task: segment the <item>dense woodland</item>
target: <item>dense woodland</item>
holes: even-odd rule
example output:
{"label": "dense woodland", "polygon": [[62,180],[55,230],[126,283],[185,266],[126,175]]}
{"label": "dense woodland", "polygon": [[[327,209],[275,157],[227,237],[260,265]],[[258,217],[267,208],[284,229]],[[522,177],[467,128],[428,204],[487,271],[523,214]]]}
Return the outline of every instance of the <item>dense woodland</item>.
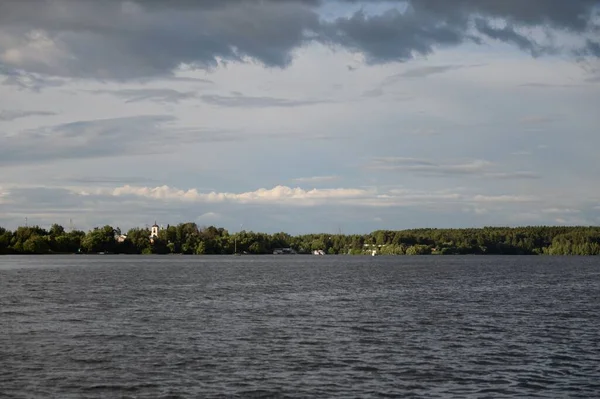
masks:
{"label": "dense woodland", "polygon": [[200,227],[193,223],[183,223],[160,230],[157,238],[150,239],[150,230],[143,228],[133,228],[126,233],[126,238],[119,229],[108,225],[85,232],[79,230],[67,231],[56,223],[47,230],[38,226],[20,227],[14,232],[0,227],[0,254],[46,254],[77,253],[94,254],[99,253],[140,254],[231,254],[235,252],[253,254],[272,254],[275,248],[291,248],[300,253],[310,253],[314,250],[322,250],[329,254],[366,255],[375,250],[382,255],[477,254],[552,255],[600,255],[600,227],[491,227],[467,229],[419,229],[396,231],[376,231],[366,235],[314,234],[294,236],[284,233],[267,234],[247,231],[231,234],[223,228],[209,227]]}

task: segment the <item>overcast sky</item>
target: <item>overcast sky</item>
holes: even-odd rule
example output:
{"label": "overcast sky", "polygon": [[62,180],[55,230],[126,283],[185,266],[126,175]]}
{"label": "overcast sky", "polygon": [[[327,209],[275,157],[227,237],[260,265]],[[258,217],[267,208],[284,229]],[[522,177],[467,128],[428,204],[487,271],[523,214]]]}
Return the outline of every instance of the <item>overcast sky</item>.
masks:
{"label": "overcast sky", "polygon": [[193,221],[200,225],[259,231],[366,233],[378,229],[536,225],[600,225],[600,0],[412,0],[408,1],[242,0],[92,0],[2,0],[0,7],[0,225],[12,229],[26,222],[46,227],[55,222],[85,230],[108,223],[122,228]]}

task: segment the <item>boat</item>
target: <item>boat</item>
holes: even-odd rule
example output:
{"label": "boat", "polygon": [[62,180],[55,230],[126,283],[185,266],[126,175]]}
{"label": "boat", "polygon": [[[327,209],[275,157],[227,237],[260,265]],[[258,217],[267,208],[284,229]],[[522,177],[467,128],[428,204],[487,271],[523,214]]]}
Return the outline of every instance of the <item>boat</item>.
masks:
{"label": "boat", "polygon": [[324,250],[322,250],[318,249],[320,250],[315,250],[311,253],[314,255],[317,255],[322,256],[326,254]]}
{"label": "boat", "polygon": [[297,253],[291,248],[278,248],[273,251],[274,256],[275,255],[292,255]]}

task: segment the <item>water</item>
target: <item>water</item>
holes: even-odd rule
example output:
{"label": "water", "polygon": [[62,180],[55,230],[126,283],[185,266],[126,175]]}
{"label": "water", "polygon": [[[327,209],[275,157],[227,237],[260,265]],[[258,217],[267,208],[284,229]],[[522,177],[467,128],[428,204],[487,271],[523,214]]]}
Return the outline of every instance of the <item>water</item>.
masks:
{"label": "water", "polygon": [[80,398],[117,397],[145,398],[190,397],[450,397],[598,397],[600,393],[600,258],[508,257],[348,257],[278,256],[248,257],[45,256],[41,257],[0,257],[0,397],[31,398],[41,397]]}

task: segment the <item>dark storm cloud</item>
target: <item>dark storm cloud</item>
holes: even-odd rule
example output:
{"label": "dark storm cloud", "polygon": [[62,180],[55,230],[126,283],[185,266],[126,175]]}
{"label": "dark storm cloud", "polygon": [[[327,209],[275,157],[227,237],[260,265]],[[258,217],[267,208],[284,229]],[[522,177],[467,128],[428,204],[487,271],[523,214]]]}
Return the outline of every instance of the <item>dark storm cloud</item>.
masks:
{"label": "dark storm cloud", "polygon": [[[432,53],[436,48],[457,45],[467,41],[481,44],[481,37],[486,37],[510,43],[536,56],[555,51],[551,46],[539,44],[532,38],[518,32],[516,28],[539,27],[565,30],[575,33],[585,33],[598,26],[593,24],[594,8],[600,6],[600,0],[461,0],[451,1],[429,0],[396,1],[410,5],[405,13],[395,10],[390,10],[380,15],[371,16],[359,11],[349,18],[340,18],[328,26],[330,32],[325,36],[333,42],[363,52],[370,62],[403,61],[413,58],[415,54],[426,55]],[[507,25],[501,28],[493,27],[489,22],[495,19],[502,19]],[[593,48],[587,46],[588,52],[594,54]],[[473,21],[477,21],[473,30]]]}
{"label": "dark storm cloud", "polygon": [[[0,68],[11,84],[17,84],[24,75],[39,79],[55,76],[103,79],[132,79],[168,75],[181,64],[199,68],[211,68],[221,61],[244,61],[251,58],[271,67],[285,67],[291,62],[293,51],[304,45],[315,41],[360,52],[372,63],[409,60],[416,55],[428,55],[440,47],[455,46],[465,42],[481,43],[484,38],[504,41],[537,56],[555,50],[546,43],[541,45],[522,28],[540,27],[547,30],[563,30],[586,37],[598,31],[596,11],[600,0],[397,0],[396,4],[406,6],[374,15],[359,11],[350,16],[328,21],[321,20],[319,12],[324,0],[215,0],[203,1],[181,0],[168,1],[148,0],[127,1],[115,0],[100,1],[84,0],[3,0],[0,4]],[[596,42],[589,41],[584,51],[587,56],[598,56],[600,51]],[[341,0],[336,3],[373,4],[369,2]],[[504,22],[500,25],[492,24],[499,20]],[[56,85],[60,81],[47,81]]]}
{"label": "dark storm cloud", "polygon": [[471,0],[454,0],[450,1],[430,0],[413,0],[412,3],[416,10],[430,12],[440,16],[473,14],[488,17],[505,19],[516,24],[531,26],[548,26],[580,32],[585,30],[589,27],[594,7],[600,4],[599,0]]}
{"label": "dark storm cloud", "polygon": [[586,46],[584,50],[583,49],[584,54],[592,55],[596,57],[600,57],[600,42],[596,42],[591,40],[586,41]]}
{"label": "dark storm cloud", "polygon": [[[306,30],[316,30],[319,24],[316,12],[299,2],[260,2],[252,1],[204,2],[178,1],[168,2],[144,1],[79,1],[57,0],[50,1],[14,1],[2,2],[0,9],[0,34],[6,38],[2,47],[22,49],[19,54],[4,56],[1,61],[13,67],[39,73],[59,76],[128,79],[143,76],[161,75],[169,72],[183,63],[205,68],[215,66],[219,58],[230,60],[242,60],[246,57],[254,58],[269,66],[284,67],[291,61],[291,51],[304,43]],[[36,54],[28,54],[27,43],[37,43]],[[44,50],[48,51],[51,62],[37,54]]]}
{"label": "dark storm cloud", "polygon": [[349,18],[340,18],[333,22],[323,26],[325,41],[342,46],[351,50],[363,52],[370,63],[393,61],[405,61],[413,58],[415,53],[425,55],[433,52],[434,46],[455,45],[461,44],[467,39],[466,32],[468,25],[468,21],[465,17],[454,20],[450,23],[442,20],[434,20],[430,15],[409,10],[403,13],[394,8],[379,15],[370,16],[360,10]]}

